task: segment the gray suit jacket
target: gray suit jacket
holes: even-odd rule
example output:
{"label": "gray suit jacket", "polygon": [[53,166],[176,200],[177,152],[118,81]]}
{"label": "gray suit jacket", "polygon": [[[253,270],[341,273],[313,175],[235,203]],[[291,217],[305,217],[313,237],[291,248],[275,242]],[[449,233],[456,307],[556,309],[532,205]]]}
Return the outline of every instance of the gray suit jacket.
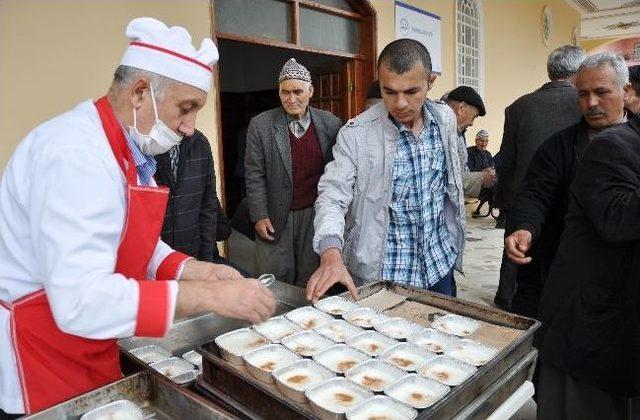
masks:
{"label": "gray suit jacket", "polygon": [[[250,218],[252,223],[268,217],[274,226],[277,241],[286,222],[292,195],[292,168],[290,142],[286,114],[283,108],[279,107],[262,113],[252,119],[248,128],[245,161],[245,175],[247,195],[249,203]],[[310,107],[311,120],[315,128],[325,164],[332,160],[332,148],[335,143],[338,131],[342,125],[340,119],[327,111]]]}
{"label": "gray suit jacket", "polygon": [[509,209],[513,207],[513,199],[519,189],[533,155],[541,144],[553,134],[575,124],[582,118],[578,105],[577,91],[571,83],[566,81],[550,81],[537,90],[521,97],[505,109],[505,119],[502,143],[500,149],[497,175],[496,198],[501,209]]}

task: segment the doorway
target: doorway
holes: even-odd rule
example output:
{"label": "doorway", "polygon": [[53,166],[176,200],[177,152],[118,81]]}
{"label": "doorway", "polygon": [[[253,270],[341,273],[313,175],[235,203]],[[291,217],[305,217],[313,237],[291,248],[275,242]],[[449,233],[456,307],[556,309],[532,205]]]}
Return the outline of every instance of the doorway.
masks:
{"label": "doorway", "polygon": [[[246,194],[244,179],[244,151],[246,144],[246,129],[252,117],[266,110],[280,106],[277,90],[277,79],[282,65],[292,57],[307,67],[312,76],[315,91],[310,105],[331,111],[345,122],[363,110],[367,91],[375,76],[376,50],[376,21],[375,10],[368,0],[211,0],[212,35],[220,51],[218,70],[215,74],[217,121],[218,134],[215,149],[215,168],[220,180],[219,196],[224,209],[230,217],[237,215],[243,230],[251,237],[253,230],[248,221],[248,214],[243,206],[238,212],[238,205]],[[251,241],[238,254],[248,254]],[[250,241],[240,234],[233,234],[230,243],[235,235],[241,241]],[[246,261],[245,267],[249,269],[252,263]],[[225,254],[229,255],[226,243]]]}
{"label": "doorway", "polygon": [[226,194],[226,210],[228,215],[232,217],[241,199],[245,196],[244,171],[244,151],[246,143],[246,130],[251,119],[263,111],[281,106],[277,89],[279,73],[283,64],[290,58],[294,58],[308,69],[312,75],[314,88],[314,95],[311,101],[312,106],[330,111],[344,121],[348,120],[350,107],[353,100],[349,92],[349,83],[352,77],[349,70],[353,67],[353,60],[322,54],[228,40],[219,40],[218,47],[222,58],[219,63],[220,112],[224,173],[224,182]]}

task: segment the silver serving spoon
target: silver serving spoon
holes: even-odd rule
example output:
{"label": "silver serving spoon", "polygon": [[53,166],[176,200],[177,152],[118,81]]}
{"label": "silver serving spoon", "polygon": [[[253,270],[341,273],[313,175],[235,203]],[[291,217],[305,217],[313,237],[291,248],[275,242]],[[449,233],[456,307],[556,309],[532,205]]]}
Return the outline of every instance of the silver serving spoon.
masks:
{"label": "silver serving spoon", "polygon": [[272,285],[275,281],[275,276],[272,274],[264,274],[260,276],[259,275],[258,280],[263,286],[268,287]]}

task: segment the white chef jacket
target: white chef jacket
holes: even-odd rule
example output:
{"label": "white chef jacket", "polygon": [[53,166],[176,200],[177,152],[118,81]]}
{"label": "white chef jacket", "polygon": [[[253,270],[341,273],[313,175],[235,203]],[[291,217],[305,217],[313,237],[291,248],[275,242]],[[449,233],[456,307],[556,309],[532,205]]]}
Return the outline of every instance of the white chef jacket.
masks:
{"label": "white chef jacket", "polygon": [[[139,297],[138,281],[114,272],[120,240],[123,232],[126,213],[126,179],[112,152],[93,101],[85,101],[71,111],[47,121],[30,132],[17,148],[5,170],[0,185],[0,300],[11,302],[44,287],[57,325],[64,332],[92,339],[118,338],[132,336],[136,328]],[[15,355],[12,345],[8,311],[0,309],[0,408],[9,413],[24,413]],[[160,239],[148,267],[148,279],[154,279],[159,265],[173,250]],[[169,288],[168,299],[167,329],[173,320],[178,289],[177,281],[166,281]]]}

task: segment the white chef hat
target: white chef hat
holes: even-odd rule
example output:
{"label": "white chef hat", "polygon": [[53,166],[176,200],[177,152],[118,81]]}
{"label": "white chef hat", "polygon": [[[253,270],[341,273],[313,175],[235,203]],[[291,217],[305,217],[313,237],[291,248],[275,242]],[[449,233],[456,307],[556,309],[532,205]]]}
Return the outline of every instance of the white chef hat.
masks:
{"label": "white chef hat", "polygon": [[212,67],[218,60],[218,51],[212,40],[208,38],[203,39],[199,51],[193,46],[191,37],[187,30],[182,27],[176,26],[169,28],[162,22],[153,18],[142,17],[133,19],[127,26],[125,34],[130,41],[129,45],[122,57],[120,64],[152,72],[198,88],[206,92],[210,91],[212,78]]}

